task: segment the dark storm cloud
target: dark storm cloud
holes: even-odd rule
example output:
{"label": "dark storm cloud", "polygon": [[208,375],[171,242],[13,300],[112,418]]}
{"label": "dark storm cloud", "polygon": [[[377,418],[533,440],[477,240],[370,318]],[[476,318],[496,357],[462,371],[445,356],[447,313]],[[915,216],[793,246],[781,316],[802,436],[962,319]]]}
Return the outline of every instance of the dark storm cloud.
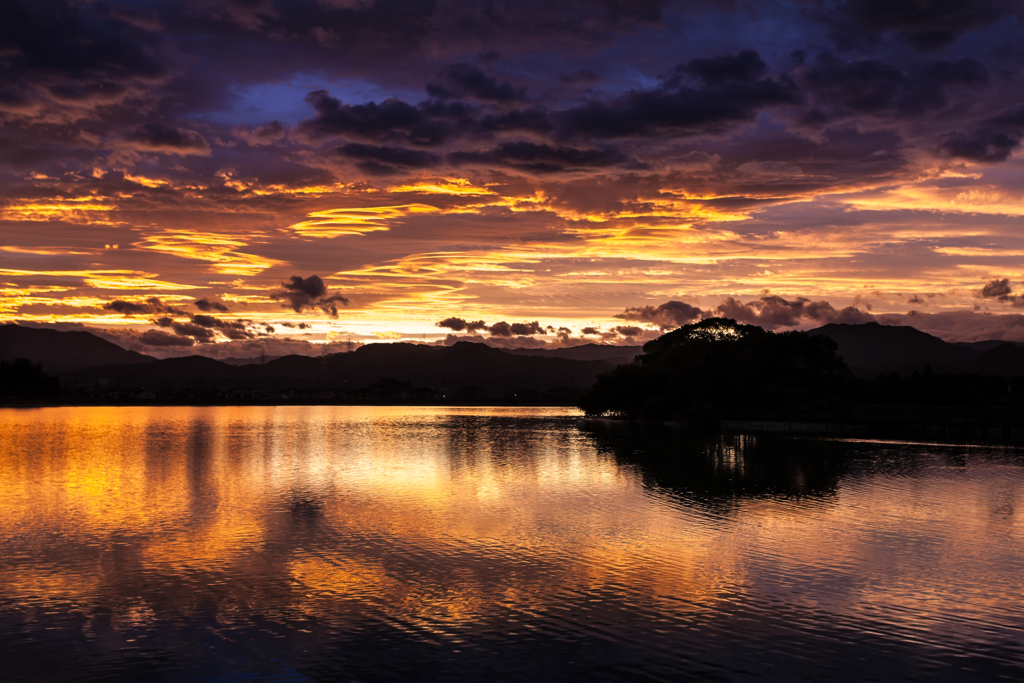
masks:
{"label": "dark storm cloud", "polygon": [[512,335],[511,326],[506,322],[502,321],[493,324],[488,329],[488,330],[492,336],[503,337],[511,337]]}
{"label": "dark storm cloud", "polygon": [[176,321],[168,317],[164,317],[152,321],[158,326],[172,329],[176,335],[184,337],[190,337],[200,342],[212,341],[216,338],[216,334],[213,330],[192,322],[186,322]]}
{"label": "dark storm cloud", "polygon": [[[323,91],[315,91],[306,96],[306,101],[315,108],[314,118],[302,122],[299,126],[300,131],[314,138],[340,136],[374,142],[399,142],[419,146],[435,146],[467,136],[486,136],[498,132],[521,131],[544,132],[552,128],[547,111],[541,108],[484,111],[473,105],[458,101],[428,100],[414,106],[397,99],[387,99],[380,103],[347,104]],[[420,155],[415,163],[423,164],[428,157]]]}
{"label": "dark storm cloud", "polygon": [[657,324],[662,330],[681,326],[701,318],[703,314],[701,309],[681,301],[672,300],[656,306],[633,307],[627,308],[624,312],[613,316],[624,320]]}
{"label": "dark storm cloud", "polygon": [[288,131],[286,126],[281,121],[275,120],[252,129],[240,128],[236,128],[234,132],[236,136],[246,141],[248,145],[255,147],[271,145],[281,140],[286,136]]}
{"label": "dark storm cloud", "polygon": [[500,321],[489,326],[488,331],[491,336],[508,338],[514,336],[522,336],[543,335],[546,331],[544,327],[540,325],[538,321],[517,323],[509,323],[504,321]]}
{"label": "dark storm cloud", "polygon": [[372,102],[356,105],[342,103],[339,99],[332,97],[326,90],[318,90],[308,94],[305,99],[315,110],[314,118],[303,122],[299,128],[312,135],[336,135],[357,136],[365,139],[378,140],[390,136],[397,131],[408,132],[425,121],[423,114],[417,107],[396,99],[387,99],[379,104]]}
{"label": "dark storm cloud", "polygon": [[986,284],[980,291],[980,295],[984,298],[994,298],[1000,301],[1011,301],[1015,299],[1012,293],[1012,288],[1009,279],[995,279]]}
{"label": "dark storm cloud", "polygon": [[966,159],[979,162],[1001,162],[1006,160],[1009,156],[1021,143],[1020,137],[1002,132],[998,132],[982,126],[966,133],[954,133],[950,135],[942,142],[940,149],[950,157]]}
{"label": "dark storm cloud", "polygon": [[1021,11],[1021,0],[973,0],[966,2],[959,0],[847,0],[836,3],[826,3],[819,0],[817,8],[809,12],[810,16],[825,22],[830,28],[831,35],[841,49],[850,49],[864,46],[889,34],[919,49],[930,50],[941,48],[953,43],[963,33],[985,27]]}
{"label": "dark storm cloud", "polygon": [[506,80],[499,83],[497,79],[470,65],[461,63],[449,66],[442,70],[437,79],[426,86],[426,91],[430,96],[445,99],[468,97],[482,101],[509,102],[521,100],[525,97],[525,89],[514,87]]}
{"label": "dark storm cloud", "polygon": [[154,26],[143,21],[134,21],[131,13],[123,12],[103,3],[72,3],[53,0],[12,0],[5,3],[0,18],[0,77],[6,93],[2,103],[16,106],[37,98],[76,103],[117,101],[127,92],[130,82],[157,82],[168,73],[161,54],[163,40]]}
{"label": "dark storm cloud", "polygon": [[1019,147],[1024,136],[1024,106],[1007,110],[996,116],[982,121],[969,130],[951,133],[941,144],[940,150],[948,156],[982,162],[1001,162],[1006,160],[1013,151]]}
{"label": "dark storm cloud", "polygon": [[790,300],[774,295],[766,295],[755,301],[743,303],[731,297],[725,298],[715,310],[718,315],[746,323],[755,324],[768,329],[774,329],[799,325],[804,319],[822,323],[843,323],[858,324],[874,320],[874,316],[851,306],[838,310],[826,301],[815,302],[803,297]]}
{"label": "dark storm cloud", "polygon": [[195,324],[208,329],[214,329],[221,332],[230,339],[236,340],[253,338],[258,335],[248,329],[247,323],[252,321],[235,320],[237,321],[225,321],[211,316],[198,314],[191,316],[191,321]]}
{"label": "dark storm cloud", "polygon": [[810,122],[820,122],[842,116],[871,114],[878,115],[887,114],[905,117],[948,105],[950,87],[963,87],[978,88],[988,83],[988,69],[981,61],[971,58],[963,58],[952,61],[933,61],[906,69],[885,61],[874,59],[862,59],[843,61],[828,53],[821,53],[814,63],[802,72],[803,81],[811,106],[804,118]]}
{"label": "dark storm cloud", "polygon": [[472,132],[485,134],[509,131],[529,131],[543,133],[553,129],[548,112],[540,108],[516,109],[499,113],[491,113],[485,114],[472,123]]}
{"label": "dark storm cloud", "polygon": [[[555,114],[564,135],[578,135],[610,138],[667,133],[682,135],[718,130],[727,124],[752,119],[757,112],[766,107],[797,103],[798,97],[796,87],[788,81],[768,78],[748,78],[759,69],[749,62],[760,59],[757,53],[749,52],[749,56],[723,57],[705,60],[694,60],[677,68],[673,75],[657,88],[645,90],[634,90],[625,95],[608,101],[594,100]],[[683,74],[690,74],[699,81],[699,85],[684,83]]]}
{"label": "dark storm cloud", "polygon": [[613,330],[620,335],[626,337],[633,337],[641,334],[645,331],[643,328],[636,326],[616,326]]}
{"label": "dark storm cloud", "polygon": [[402,169],[417,169],[434,167],[441,163],[441,157],[434,153],[404,148],[350,143],[336,149],[334,153],[345,158],[355,160],[360,168],[369,173],[376,174],[383,174],[392,173]]}
{"label": "dark storm cloud", "polygon": [[710,58],[697,58],[688,62],[685,66],[681,65],[676,68],[675,76],[666,85],[677,85],[684,74],[697,78],[708,86],[718,86],[728,81],[751,82],[760,78],[767,72],[767,65],[754,50],[744,50],[734,55],[727,55]]}
{"label": "dark storm cloud", "polygon": [[125,315],[151,315],[164,313],[181,314],[185,312],[173,306],[163,303],[158,297],[151,297],[140,303],[131,302],[122,300],[117,300],[107,303],[102,307],[106,310],[112,310]]}
{"label": "dark storm cloud", "polygon": [[451,317],[436,323],[436,326],[453,330],[457,332],[466,331],[473,332],[487,329],[488,327],[485,321],[480,320],[476,321],[467,321],[461,318],[455,317]]}
{"label": "dark storm cloud", "polygon": [[555,333],[555,328],[544,328],[538,321],[509,323],[502,321],[489,325],[484,321],[469,321],[456,317],[451,317],[436,323],[436,326],[459,332],[467,332],[488,331],[492,337],[502,337],[543,335],[550,331]]}
{"label": "dark storm cloud", "polygon": [[656,25],[662,22],[662,9],[668,0],[564,0],[555,4],[546,0],[495,0],[485,3],[462,0],[324,0],[320,2],[271,3],[267,0],[214,0],[168,17],[169,23],[207,34],[220,34],[228,48],[252,35],[285,36],[307,48],[315,47],[368,60],[382,60],[398,52],[404,57],[413,55],[481,53],[483,63],[498,61],[505,50],[549,47],[552,43],[567,48],[608,43],[616,34],[630,32],[640,25]]}
{"label": "dark storm cloud", "polygon": [[518,323],[512,323],[510,326],[510,330],[513,335],[522,335],[524,336],[540,334],[545,334],[546,330],[536,321],[532,322]]}
{"label": "dark storm cloud", "polygon": [[271,297],[279,301],[283,301],[285,307],[290,308],[298,313],[308,309],[317,308],[334,318],[338,317],[337,304],[348,305],[349,301],[346,297],[336,294],[331,294],[322,279],[317,275],[311,275],[305,278],[294,274],[287,282],[280,283],[283,289],[272,293]]}
{"label": "dark storm cloud", "polygon": [[515,141],[501,144],[493,149],[481,152],[454,152],[448,156],[448,160],[455,165],[470,164],[507,166],[516,167],[531,171],[548,172],[580,168],[600,168],[631,163],[630,159],[620,152],[612,148],[582,149],[573,147],[555,146],[524,141]]}
{"label": "dark storm cloud", "polygon": [[210,147],[206,140],[196,131],[187,130],[155,122],[148,122],[137,127],[128,133],[126,140],[131,143],[134,148],[142,150],[178,154],[196,154],[209,155]]}
{"label": "dark storm cloud", "polygon": [[254,323],[250,320],[224,320],[202,314],[190,315],[189,322],[176,321],[169,317],[161,317],[153,321],[157,326],[173,329],[177,335],[192,337],[199,341],[211,341],[216,337],[216,333],[219,332],[231,340],[239,340],[252,339],[258,337],[260,333],[249,327]]}
{"label": "dark storm cloud", "polygon": [[215,311],[225,313],[229,311],[228,307],[222,303],[217,301],[214,301],[204,297],[194,301],[193,305],[200,310],[204,312],[208,312]]}
{"label": "dark storm cloud", "polygon": [[196,343],[191,337],[172,334],[158,330],[149,330],[140,335],[137,340],[143,344],[154,347],[185,347],[192,346]]}
{"label": "dark storm cloud", "polygon": [[[670,134],[685,135],[717,131],[731,123],[748,120],[764,107],[797,103],[798,95],[794,84],[787,80],[762,77],[767,67],[757,53],[749,50],[733,55],[691,60],[681,66],[658,88],[636,90],[608,100],[594,99],[560,111],[538,107],[494,111],[446,98],[467,97],[482,102],[512,102],[522,99],[524,93],[465,64],[445,69],[442,82],[429,84],[427,92],[436,98],[414,105],[392,98],[377,103],[347,104],[323,90],[310,92],[305,99],[315,110],[314,117],[301,123],[299,129],[311,137],[342,136],[376,142],[397,141],[420,146],[440,145],[466,137],[513,131],[547,133],[557,126],[559,136],[621,138]],[[491,150],[458,150],[449,157],[450,162],[520,166],[528,170],[547,171],[572,168],[620,165],[628,160],[621,152],[605,148],[597,150],[525,140],[503,142]],[[399,147],[344,147],[339,152],[368,158],[368,164],[422,169],[436,163],[436,157]]]}
{"label": "dark storm cloud", "polygon": [[586,83],[594,83],[599,81],[600,77],[595,71],[587,69],[582,69],[574,71],[558,73],[558,77],[561,82],[569,84]]}

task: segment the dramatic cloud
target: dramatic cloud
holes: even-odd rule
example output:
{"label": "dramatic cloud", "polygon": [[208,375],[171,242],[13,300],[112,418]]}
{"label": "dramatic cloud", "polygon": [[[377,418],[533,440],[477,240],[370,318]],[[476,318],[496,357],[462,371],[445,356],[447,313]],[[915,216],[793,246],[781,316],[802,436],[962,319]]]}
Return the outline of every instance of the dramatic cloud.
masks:
{"label": "dramatic cloud", "polygon": [[677,84],[682,74],[687,74],[698,79],[708,86],[718,86],[728,81],[747,82],[755,81],[764,75],[767,70],[767,65],[760,57],[757,52],[750,50],[744,50],[734,55],[729,55],[710,58],[698,58],[676,68],[675,77],[670,83]]}
{"label": "dramatic cloud", "polygon": [[813,10],[812,15],[827,23],[831,29],[833,39],[845,50],[875,41],[890,33],[914,47],[925,50],[934,50],[951,44],[963,33],[988,26],[1002,18],[1020,11],[1021,3],[1016,0],[977,0],[965,3],[954,0],[931,0],[923,2],[915,0],[845,0],[837,3],[828,3],[828,9]]}
{"label": "dramatic cloud", "polygon": [[316,111],[314,118],[303,122],[300,128],[308,134],[315,136],[333,136],[340,135],[371,140],[382,140],[401,132],[411,141],[441,143],[446,135],[437,136],[443,132],[435,129],[448,118],[461,118],[468,115],[469,109],[452,110],[452,117],[444,116],[444,110],[431,110],[433,115],[397,99],[387,99],[379,104],[372,102],[357,105],[345,104],[324,90],[310,92],[305,99]]}
{"label": "dramatic cloud", "polygon": [[289,281],[281,283],[283,290],[276,291],[271,294],[272,298],[285,302],[285,306],[298,313],[311,308],[317,308],[334,318],[338,317],[337,304],[348,305],[350,300],[345,297],[337,294],[330,294],[323,280],[317,275],[311,275],[305,278],[295,275],[290,277]]}
{"label": "dramatic cloud", "polygon": [[194,301],[193,305],[200,310],[204,312],[208,312],[215,311],[225,313],[229,311],[227,306],[220,302],[211,300],[207,298],[201,298]]}
{"label": "dramatic cloud", "polygon": [[492,337],[507,337],[520,336],[527,337],[533,335],[543,335],[546,331],[542,325],[536,321],[529,323],[514,323],[510,324],[503,321],[490,326],[487,330]]}
{"label": "dramatic cloud", "polygon": [[874,320],[875,317],[852,306],[837,310],[827,301],[815,301],[802,297],[790,300],[774,295],[765,295],[759,299],[745,304],[731,297],[726,298],[716,309],[716,313],[723,317],[732,318],[740,322],[758,325],[767,329],[797,326],[804,320],[810,320],[821,323],[839,323],[858,324]]}
{"label": "dramatic cloud", "polygon": [[472,164],[490,166],[510,166],[532,171],[545,172],[552,172],[583,168],[597,168],[627,164],[631,161],[619,152],[611,148],[584,149],[572,147],[553,147],[549,145],[521,141],[500,144],[497,148],[482,152],[456,152],[449,155],[449,160],[456,165]]}
{"label": "dramatic cloud", "polygon": [[[794,104],[798,101],[795,86],[789,82],[768,78],[755,78],[763,71],[762,62],[756,53],[748,51],[733,57],[726,56],[707,60],[695,60],[675,68],[674,75],[658,88],[632,91],[610,101],[591,101],[555,115],[565,135],[611,138],[659,134],[694,135],[702,132],[719,130],[727,124],[751,119],[761,109],[777,105]],[[684,82],[682,74],[692,75],[699,83],[691,86]]]}
{"label": "dramatic cloud", "polygon": [[172,329],[176,335],[184,337],[190,337],[198,341],[213,341],[216,337],[215,331],[197,323],[177,321],[168,317],[163,317],[152,321],[158,326]]}
{"label": "dramatic cloud", "polygon": [[525,96],[525,88],[514,88],[507,80],[499,83],[497,79],[472,66],[465,64],[456,64],[443,69],[437,79],[426,86],[427,93],[433,97],[444,99],[466,97],[487,101],[506,102],[520,100]]}
{"label": "dramatic cloud", "polygon": [[664,329],[675,328],[695,321],[701,318],[703,314],[701,309],[681,301],[669,301],[655,307],[651,306],[627,308],[624,312],[614,316],[625,320],[655,324]]}
{"label": "dramatic cloud", "polygon": [[128,133],[126,139],[135,149],[181,155],[189,155],[194,154],[208,156],[211,152],[209,144],[198,132],[174,127],[159,123],[151,122],[140,125]]}
{"label": "dramatic cloud", "polygon": [[492,337],[503,337],[544,335],[550,332],[556,332],[555,328],[546,328],[537,321],[509,323],[502,321],[489,325],[484,321],[467,321],[461,318],[451,317],[436,323],[436,326],[449,329],[458,332],[464,332],[488,331]]}
{"label": "dramatic cloud", "polygon": [[487,330],[488,326],[483,320],[469,322],[461,318],[451,317],[435,323],[437,327],[447,328],[457,332],[467,331],[472,332],[483,330]]}
{"label": "dramatic cloud", "polygon": [[124,315],[151,315],[169,313],[182,314],[186,313],[178,308],[162,303],[160,299],[156,297],[151,297],[142,302],[133,302],[122,300],[115,300],[104,305],[104,310],[111,310]]}
{"label": "dramatic cloud", "polygon": [[218,330],[230,339],[245,339],[252,338],[256,336],[255,332],[250,331],[247,323],[252,322],[241,320],[227,321],[206,315],[193,315],[190,320],[195,324],[205,328]]}
{"label": "dramatic cloud", "polygon": [[988,163],[1004,162],[1020,146],[1024,135],[1024,106],[1005,111],[997,116],[980,121],[969,130],[952,132],[946,137],[940,149],[950,157]]}
{"label": "dramatic cloud", "polygon": [[1016,299],[1012,292],[1012,288],[1009,279],[995,279],[983,286],[980,292],[981,297],[986,298],[993,298],[1005,302],[1015,301]]}
{"label": "dramatic cloud", "polygon": [[[546,333],[546,329],[536,321],[531,322],[521,323],[512,323],[509,328],[512,335],[522,335],[526,336],[533,335],[541,335]],[[492,325],[492,334],[494,334],[493,329]]]}
{"label": "dramatic cloud", "polygon": [[340,147],[335,150],[336,154],[343,157],[356,160],[359,167],[369,173],[376,174],[393,173],[403,169],[427,168],[438,165],[442,159],[439,155],[424,151],[395,147],[351,143]]}
{"label": "dramatic cloud", "polygon": [[175,334],[171,334],[158,330],[149,330],[140,335],[137,339],[141,343],[148,346],[157,347],[188,347],[192,346],[196,343],[191,337]]}
{"label": "dramatic cloud", "polygon": [[[46,323],[88,320],[133,349],[216,355],[259,345],[316,354],[336,343],[338,310],[346,305],[346,337],[445,343],[448,333],[502,347],[641,342],[660,332],[719,313],[777,329],[869,320],[908,321],[959,339],[986,332],[1014,339],[1019,329],[992,311],[1024,304],[1016,289],[1024,247],[1019,227],[1024,211],[1024,110],[1021,99],[1024,0],[809,0],[765,4],[647,0],[494,0],[490,2],[381,0],[159,2],[10,0],[0,28],[0,320]],[[152,321],[182,346],[149,346],[125,325]],[[492,323],[448,317],[470,309]]]}

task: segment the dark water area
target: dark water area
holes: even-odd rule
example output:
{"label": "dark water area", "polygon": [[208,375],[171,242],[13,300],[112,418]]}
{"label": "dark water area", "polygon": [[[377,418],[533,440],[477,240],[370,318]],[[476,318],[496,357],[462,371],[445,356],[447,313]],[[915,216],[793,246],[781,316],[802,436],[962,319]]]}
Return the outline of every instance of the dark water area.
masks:
{"label": "dark water area", "polygon": [[587,421],[565,408],[155,407],[0,410],[0,678],[6,681],[463,681],[1024,680],[1024,451],[1003,447],[741,435],[691,436],[670,429]]}

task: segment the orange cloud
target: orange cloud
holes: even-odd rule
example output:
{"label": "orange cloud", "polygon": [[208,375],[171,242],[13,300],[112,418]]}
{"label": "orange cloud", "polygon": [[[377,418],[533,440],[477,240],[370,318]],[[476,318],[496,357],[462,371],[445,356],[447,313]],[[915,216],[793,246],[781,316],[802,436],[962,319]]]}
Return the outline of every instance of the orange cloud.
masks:
{"label": "orange cloud", "polygon": [[360,235],[371,232],[390,230],[388,223],[394,220],[417,214],[438,213],[440,209],[422,204],[409,205],[334,209],[308,213],[309,220],[290,225],[289,228],[301,236],[331,238],[346,235]]}
{"label": "orange cloud", "polygon": [[91,225],[115,225],[110,219],[110,213],[118,208],[115,204],[106,203],[110,198],[88,196],[77,198],[66,198],[45,202],[31,201],[15,202],[0,209],[0,219],[15,221],[35,222],[48,221],[57,221]]}
{"label": "orange cloud", "polygon": [[498,193],[486,188],[474,186],[469,180],[459,178],[430,181],[425,180],[409,184],[388,187],[387,191],[391,193],[412,193],[449,195],[474,197],[479,196],[498,196]]}
{"label": "orange cloud", "polygon": [[0,269],[0,275],[15,276],[73,278],[81,278],[86,285],[92,288],[126,290],[136,289],[145,290],[184,290],[196,288],[192,286],[152,279],[155,274],[126,270],[38,271],[7,269]]}
{"label": "orange cloud", "polygon": [[235,249],[247,246],[246,242],[236,237],[212,233],[190,232],[180,232],[152,235],[134,245],[139,248],[173,255],[185,258],[213,263],[212,270],[223,274],[249,276],[255,275],[270,267],[284,264],[284,262],[274,259],[239,252]]}

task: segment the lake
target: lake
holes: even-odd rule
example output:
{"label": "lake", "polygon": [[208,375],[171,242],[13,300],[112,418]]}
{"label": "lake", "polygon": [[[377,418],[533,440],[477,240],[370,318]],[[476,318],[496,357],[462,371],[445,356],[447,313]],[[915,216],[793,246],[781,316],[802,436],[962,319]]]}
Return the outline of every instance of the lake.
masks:
{"label": "lake", "polygon": [[1024,680],[1024,454],[1011,448],[742,435],[690,436],[664,428],[585,421],[572,408],[290,407],[90,407],[0,410],[0,670],[5,681],[387,681],[972,680]]}

